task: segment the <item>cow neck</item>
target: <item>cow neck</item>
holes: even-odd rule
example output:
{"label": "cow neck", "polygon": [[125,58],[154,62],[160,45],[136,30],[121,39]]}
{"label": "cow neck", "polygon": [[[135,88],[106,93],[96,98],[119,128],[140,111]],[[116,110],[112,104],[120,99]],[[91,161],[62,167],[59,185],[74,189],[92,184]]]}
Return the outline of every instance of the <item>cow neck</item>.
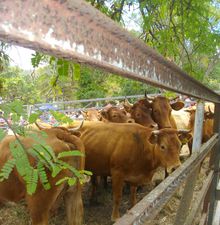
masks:
{"label": "cow neck", "polygon": [[152,164],[154,168],[155,169],[161,165],[160,155],[158,150],[157,149],[157,144],[154,144],[153,151],[153,158],[152,156],[153,160],[153,163]]}

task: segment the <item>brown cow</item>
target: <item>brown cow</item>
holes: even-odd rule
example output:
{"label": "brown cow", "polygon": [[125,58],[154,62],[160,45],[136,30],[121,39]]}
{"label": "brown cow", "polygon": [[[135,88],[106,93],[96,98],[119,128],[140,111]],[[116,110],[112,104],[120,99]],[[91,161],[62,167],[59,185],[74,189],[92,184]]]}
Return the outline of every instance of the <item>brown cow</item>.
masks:
{"label": "brown cow", "polygon": [[179,152],[181,145],[180,139],[184,138],[184,132],[179,132],[175,129],[168,128],[157,131],[145,127],[135,123],[126,123],[122,124],[116,123],[109,123],[91,122],[85,124],[82,129],[82,133],[81,138],[85,146],[86,154],[86,169],[91,170],[95,176],[112,176],[113,198],[113,205],[112,220],[119,218],[119,206],[122,195],[123,183],[126,182],[130,183],[131,187],[131,204],[134,205],[136,201],[136,186],[145,184],[151,180],[156,169],[161,166],[165,167],[169,170],[180,165]]}
{"label": "brown cow", "polygon": [[115,106],[110,106],[112,107],[109,107],[100,111],[100,113],[102,117],[102,121],[106,122],[123,123],[134,123],[134,121],[128,114],[124,109],[121,109]]}
{"label": "brown cow", "polygon": [[[214,117],[214,113],[209,109],[207,112],[205,109],[204,116],[202,132],[202,143],[204,143],[210,139],[213,134]],[[185,111],[189,113],[190,113],[190,117],[188,125],[188,127],[191,131],[192,129],[192,135],[193,137],[194,130],[195,116],[195,112],[196,112],[195,108],[190,108],[192,109],[186,109]],[[191,156],[192,152],[192,140],[188,142],[189,149],[190,153]]]}
{"label": "brown cow", "polygon": [[159,128],[165,128],[169,127],[173,128],[177,128],[177,126],[175,120],[172,115],[172,110],[176,110],[177,111],[183,108],[184,107],[184,103],[181,101],[177,101],[173,102],[167,98],[162,96],[158,96],[153,99],[151,104],[152,112],[152,116],[155,122],[158,124]]}
{"label": "brown cow", "polygon": [[92,109],[88,109],[87,111],[83,111],[82,113],[84,117],[85,120],[90,121],[100,121],[101,117],[99,110],[98,110],[94,108],[90,108]]}
{"label": "brown cow", "polygon": [[[46,191],[39,182],[36,192],[32,195],[27,194],[24,180],[18,173],[16,169],[14,169],[7,180],[0,182],[0,204],[9,201],[17,202],[25,198],[29,210],[33,225],[49,225],[49,213],[59,200],[60,196],[64,196],[66,205],[67,221],[67,225],[81,225],[83,220],[83,205],[81,195],[81,184],[77,181],[76,185],[68,187],[67,184],[55,185],[56,182],[62,178],[68,176],[72,176],[71,172],[67,170],[61,171],[54,179],[48,172],[48,179],[52,189]],[[67,151],[76,149],[84,153],[84,147],[81,140],[64,128],[43,129],[47,133],[46,143],[54,149],[55,155],[63,151]],[[6,136],[0,144],[0,168],[2,168],[6,161],[12,157],[10,151],[9,144],[16,139],[14,136]],[[84,169],[84,157],[65,157],[63,160],[69,164],[80,170]],[[28,137],[19,137],[26,149],[29,149],[35,142],[34,140]],[[30,156],[29,158],[32,165],[36,164],[36,160]],[[38,136],[41,136],[40,131]]]}
{"label": "brown cow", "polygon": [[[178,101],[172,102],[174,100],[169,100],[168,98],[161,96],[156,96],[156,97],[149,99],[150,98],[146,97],[143,99],[138,100],[135,104],[138,109],[144,109],[143,107],[148,110],[148,114],[150,109],[152,112],[152,118],[157,124],[159,128],[159,129],[166,128],[173,128],[177,129],[177,126],[174,118],[172,115],[172,110],[179,110],[184,107],[184,103],[182,101]],[[169,176],[168,175],[167,171],[165,169],[165,177]],[[191,139],[191,135],[190,134],[187,139]],[[185,140],[184,143],[185,145]]]}
{"label": "brown cow", "polygon": [[140,102],[139,101],[133,105],[131,104],[126,100],[124,104],[124,107],[127,112],[131,114],[131,118],[133,118],[134,119],[136,123],[140,124],[146,127],[157,129],[158,127],[158,126],[153,120],[151,114],[152,114],[151,110],[152,111],[150,107],[148,107]]}

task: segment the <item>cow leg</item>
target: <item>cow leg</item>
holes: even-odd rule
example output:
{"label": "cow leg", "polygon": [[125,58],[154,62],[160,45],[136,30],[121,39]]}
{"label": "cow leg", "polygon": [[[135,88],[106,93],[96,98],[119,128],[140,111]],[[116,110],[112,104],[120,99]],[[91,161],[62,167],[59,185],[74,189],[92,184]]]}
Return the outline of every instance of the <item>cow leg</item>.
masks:
{"label": "cow leg", "polygon": [[97,176],[93,175],[91,178],[92,188],[90,199],[90,204],[95,205],[96,205],[98,201],[97,200],[97,192],[98,180]]}
{"label": "cow leg", "polygon": [[108,186],[107,178],[109,177],[105,176],[102,176],[104,177],[101,177],[103,184],[105,190],[107,190]]}
{"label": "cow leg", "polygon": [[165,168],[165,180],[169,175],[169,174],[167,170],[167,168]]}
{"label": "cow leg", "polygon": [[119,208],[122,196],[123,184],[124,184],[123,177],[119,174],[116,172],[117,173],[112,173],[112,183],[113,199],[113,209],[111,218],[113,222],[114,221],[115,221],[120,217]]}
{"label": "cow leg", "polygon": [[137,190],[137,186],[131,184],[130,187],[130,203],[132,208],[136,203],[137,201],[136,194]]}
{"label": "cow leg", "polygon": [[192,141],[191,139],[188,143],[189,152],[189,156],[193,155],[192,154]]}
{"label": "cow leg", "polygon": [[28,195],[26,195],[26,199],[28,208],[29,210],[33,225],[49,225],[49,214],[51,209],[62,190],[64,186],[63,185],[59,185],[59,186],[52,187],[51,189],[47,191],[43,189],[39,190],[34,194],[32,196]]}

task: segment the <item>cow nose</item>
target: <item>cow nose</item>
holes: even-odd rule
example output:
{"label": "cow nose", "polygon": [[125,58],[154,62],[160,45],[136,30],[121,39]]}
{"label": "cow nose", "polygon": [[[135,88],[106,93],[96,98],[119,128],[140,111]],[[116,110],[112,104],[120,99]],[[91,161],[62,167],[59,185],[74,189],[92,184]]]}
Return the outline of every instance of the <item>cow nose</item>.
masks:
{"label": "cow nose", "polygon": [[135,123],[134,119],[128,119],[127,122],[130,123]]}
{"label": "cow nose", "polygon": [[151,124],[151,128],[155,129],[156,131],[158,129],[158,125],[155,123],[156,124]]}
{"label": "cow nose", "polygon": [[168,167],[167,166],[167,171],[169,174],[176,170],[181,164],[181,162],[179,161],[177,162],[176,163],[176,164],[172,166]]}

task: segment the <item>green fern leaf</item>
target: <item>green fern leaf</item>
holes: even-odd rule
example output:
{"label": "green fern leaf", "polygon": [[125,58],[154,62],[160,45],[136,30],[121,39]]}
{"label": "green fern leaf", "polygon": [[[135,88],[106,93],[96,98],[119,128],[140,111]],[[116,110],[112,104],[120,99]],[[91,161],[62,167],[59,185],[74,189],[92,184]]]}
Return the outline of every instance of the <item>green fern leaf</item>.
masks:
{"label": "green fern leaf", "polygon": [[74,176],[73,178],[69,178],[68,181],[68,185],[71,186],[75,185],[75,184],[77,180]]}
{"label": "green fern leaf", "polygon": [[57,158],[59,159],[64,157],[77,156],[85,156],[83,153],[77,150],[73,150],[75,151],[65,151],[58,154]]}
{"label": "green fern leaf", "polygon": [[33,195],[31,194],[35,193],[37,187],[38,181],[38,171],[37,169],[33,169],[33,167],[31,171],[31,168],[26,175],[25,178],[27,188],[27,192],[29,195]]}
{"label": "green fern leaf", "polygon": [[58,162],[63,168],[68,169],[72,172],[73,172],[74,175],[78,178],[82,177],[82,175],[77,169],[65,162],[61,160],[57,160],[57,164]]}
{"label": "green fern leaf", "polygon": [[81,170],[80,173],[83,174],[90,176],[94,175],[93,174],[91,171],[85,170]]}
{"label": "green fern leaf", "polygon": [[59,185],[69,180],[69,177],[65,177],[56,182],[56,185]]}
{"label": "green fern leaf", "polygon": [[11,159],[6,162],[1,170],[0,175],[0,181],[3,181],[4,179],[8,179],[9,176],[13,169],[15,165],[16,160],[15,159]]}
{"label": "green fern leaf", "polygon": [[39,177],[42,184],[45,190],[49,190],[51,187],[51,186],[48,180],[44,165],[42,164],[44,163],[38,162],[37,168]]}
{"label": "green fern leaf", "polygon": [[52,177],[56,177],[60,172],[62,169],[63,168],[59,165],[56,165],[56,163],[52,169]]}

